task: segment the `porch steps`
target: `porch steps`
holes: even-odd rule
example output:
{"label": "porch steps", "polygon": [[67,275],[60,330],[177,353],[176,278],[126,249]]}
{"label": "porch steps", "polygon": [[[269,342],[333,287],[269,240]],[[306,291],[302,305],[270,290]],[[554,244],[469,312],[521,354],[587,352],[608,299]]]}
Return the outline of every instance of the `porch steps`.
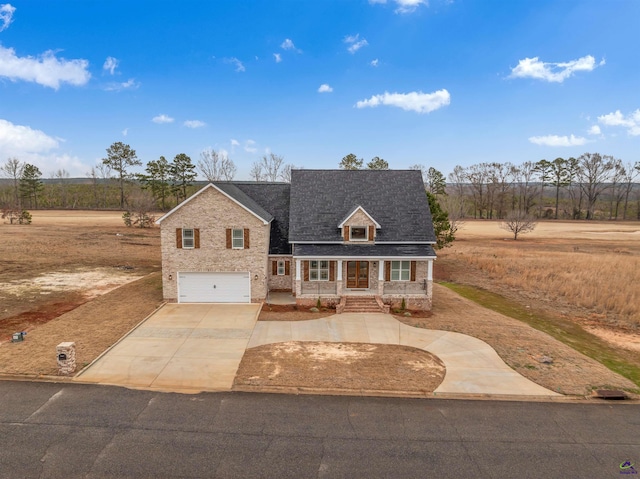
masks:
{"label": "porch steps", "polygon": [[345,296],[346,301],[342,313],[364,313],[368,312],[375,313],[379,313],[384,312],[377,300],[374,296]]}

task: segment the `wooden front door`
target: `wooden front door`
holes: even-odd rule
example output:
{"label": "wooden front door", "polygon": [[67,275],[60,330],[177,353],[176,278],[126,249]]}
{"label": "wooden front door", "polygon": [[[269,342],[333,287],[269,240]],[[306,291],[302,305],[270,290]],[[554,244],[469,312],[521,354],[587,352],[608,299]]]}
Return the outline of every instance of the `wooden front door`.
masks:
{"label": "wooden front door", "polygon": [[368,289],[369,265],[368,261],[347,261],[347,288],[354,289]]}

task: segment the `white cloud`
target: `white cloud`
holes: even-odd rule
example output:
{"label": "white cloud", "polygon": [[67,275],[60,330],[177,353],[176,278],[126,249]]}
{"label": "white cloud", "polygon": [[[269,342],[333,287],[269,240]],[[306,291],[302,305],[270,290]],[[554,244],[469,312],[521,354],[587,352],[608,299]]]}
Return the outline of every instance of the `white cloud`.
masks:
{"label": "white cloud", "polygon": [[354,35],[349,35],[344,38],[343,41],[345,44],[349,45],[347,49],[351,54],[353,54],[363,47],[368,45],[367,39],[362,38],[361,40],[359,34]]}
{"label": "white cloud", "polygon": [[35,165],[45,174],[48,172],[63,168],[70,172],[71,176],[82,176],[87,172],[88,168],[79,158],[70,156],[65,153],[61,154],[55,151],[64,140],[48,135],[42,131],[27,126],[14,124],[4,119],[0,119],[0,158],[5,158],[15,157],[22,161]]}
{"label": "white cloud", "polygon": [[170,123],[174,122],[174,118],[168,117],[170,116],[163,114],[159,114],[151,120],[155,123],[162,124]]}
{"label": "white cloud", "polygon": [[12,21],[13,15],[16,9],[10,4],[0,4],[0,32],[8,28]]}
{"label": "white cloud", "polygon": [[290,50],[294,51],[298,53],[302,53],[302,50],[296,47],[291,39],[288,38],[284,40],[280,46],[283,50]]}
{"label": "white cloud", "polygon": [[17,57],[13,48],[5,48],[0,45],[0,77],[6,77],[13,81],[20,80],[34,82],[57,90],[62,82],[78,86],[86,84],[91,76],[87,69],[89,62],[83,59],[70,60],[58,59],[53,51],[48,51],[36,58],[30,56],[26,57]]}
{"label": "white cloud", "polygon": [[593,135],[599,135],[601,134],[601,130],[599,126],[597,125],[592,125],[588,130],[588,134]]}
{"label": "white cloud", "polygon": [[0,119],[0,158],[5,158],[9,156],[18,156],[22,153],[39,153],[46,152],[59,146],[59,140],[47,135],[42,131],[33,129],[28,126],[16,125],[4,119]]}
{"label": "white cloud", "polygon": [[256,142],[254,140],[248,139],[250,140],[246,140],[244,148],[244,150],[250,153],[254,153],[258,150],[257,149],[255,146]]}
{"label": "white cloud", "polygon": [[333,88],[329,85],[327,84],[323,84],[318,88],[318,92],[321,93],[329,92],[333,92]]}
{"label": "white cloud", "polygon": [[543,146],[564,147],[577,146],[586,144],[589,141],[583,137],[577,137],[572,134],[569,136],[565,136],[551,135],[530,137],[529,140],[532,143]]}
{"label": "white cloud", "polygon": [[184,122],[184,126],[188,127],[189,128],[195,129],[203,127],[207,124],[199,120],[188,120]]}
{"label": "white cloud", "polygon": [[638,109],[627,115],[623,115],[620,110],[604,115],[598,116],[598,122],[607,126],[620,126],[626,128],[628,133],[633,136],[640,136],[640,109]]}
{"label": "white cloud", "polygon": [[379,64],[379,60],[377,59],[375,59],[371,61],[370,64],[373,67],[377,67]]}
{"label": "white cloud", "polygon": [[281,56],[282,55],[278,53],[274,53],[273,55],[276,63],[280,63],[282,61]]}
{"label": "white cloud", "polygon": [[548,63],[540,61],[538,57],[531,58],[527,58],[520,60],[517,66],[513,68],[510,77],[513,78],[531,78],[538,79],[550,82],[556,82],[561,83],[578,71],[592,71],[597,67],[605,64],[604,58],[597,66],[593,56],[588,55],[584,57],[566,62],[556,63]]}
{"label": "white cloud", "polygon": [[[394,13],[411,13],[415,11],[420,5],[428,6],[428,0],[394,0],[394,2],[397,6]],[[369,0],[369,4],[386,4],[388,0]]]}
{"label": "white cloud", "polygon": [[230,141],[231,145],[235,147],[236,146],[240,146],[240,145],[239,141],[235,139],[231,139]]}
{"label": "white cloud", "polygon": [[106,91],[120,91],[130,89],[136,89],[141,85],[133,79],[129,79],[128,81],[119,83],[117,82],[108,84],[104,89]]}
{"label": "white cloud", "polygon": [[413,92],[407,93],[390,93],[386,92],[380,95],[375,95],[368,99],[356,102],[356,108],[375,107],[380,105],[384,105],[397,107],[407,111],[414,111],[420,113],[428,113],[450,104],[450,94],[445,88],[432,93]]}
{"label": "white cloud", "polygon": [[128,128],[126,128],[122,131],[122,135],[126,137],[128,134]]}
{"label": "white cloud", "polygon": [[119,62],[116,58],[109,56],[105,61],[103,65],[103,70],[107,71],[112,75],[114,75],[116,69],[119,63]]}
{"label": "white cloud", "polygon": [[226,59],[225,58],[225,62],[231,64],[235,66],[235,71],[238,72],[244,72],[247,70],[246,69],[240,60],[234,57]]}

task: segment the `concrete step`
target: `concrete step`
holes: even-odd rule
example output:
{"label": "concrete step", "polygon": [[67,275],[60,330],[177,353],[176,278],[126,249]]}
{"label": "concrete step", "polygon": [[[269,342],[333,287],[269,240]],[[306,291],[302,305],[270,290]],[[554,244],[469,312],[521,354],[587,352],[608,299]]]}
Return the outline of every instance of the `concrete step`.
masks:
{"label": "concrete step", "polygon": [[354,313],[359,312],[369,312],[371,313],[382,312],[375,298],[371,297],[347,297],[344,309],[344,312],[350,312]]}

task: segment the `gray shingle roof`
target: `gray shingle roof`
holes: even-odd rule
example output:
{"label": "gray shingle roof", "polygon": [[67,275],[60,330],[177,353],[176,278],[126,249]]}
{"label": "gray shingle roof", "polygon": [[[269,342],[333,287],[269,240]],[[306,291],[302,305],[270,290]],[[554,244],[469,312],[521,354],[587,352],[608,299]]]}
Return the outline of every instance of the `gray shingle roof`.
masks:
{"label": "gray shingle roof", "polygon": [[228,195],[237,201],[265,221],[268,222],[272,220],[273,216],[252,198],[250,197],[238,187],[236,183],[232,182],[215,182],[214,185]]}
{"label": "gray shingle roof", "polygon": [[401,257],[435,257],[436,255],[432,246],[427,244],[397,245],[399,244],[366,245],[327,244],[295,244],[295,256],[325,257],[380,257],[384,258]]}
{"label": "gray shingle roof", "polygon": [[291,254],[291,246],[289,242],[289,197],[291,193],[291,185],[288,183],[266,183],[250,181],[246,182],[236,182],[235,185],[241,190],[256,201],[263,208],[273,215],[273,220],[271,223],[271,237],[269,241],[269,254]]}
{"label": "gray shingle roof", "polygon": [[360,205],[380,224],[381,228],[377,231],[376,242],[402,243],[407,242],[423,242],[427,243],[436,241],[430,212],[421,174],[414,170],[292,170],[290,211],[289,242],[334,242],[342,240],[338,226],[353,209]]}

